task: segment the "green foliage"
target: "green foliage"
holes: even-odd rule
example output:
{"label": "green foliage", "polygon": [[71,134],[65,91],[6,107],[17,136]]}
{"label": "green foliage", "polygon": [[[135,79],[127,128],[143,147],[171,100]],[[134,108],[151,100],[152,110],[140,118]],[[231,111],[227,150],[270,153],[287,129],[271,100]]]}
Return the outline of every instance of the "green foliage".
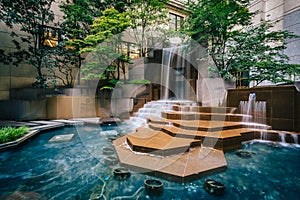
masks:
{"label": "green foliage", "polygon": [[152,83],[148,80],[142,79],[137,79],[129,81],[130,84],[138,84],[149,85]]}
{"label": "green foliage", "polygon": [[108,86],[103,86],[99,89],[102,90],[113,90],[114,88],[114,86],[112,86],[106,85]]}
{"label": "green foliage", "polygon": [[13,127],[5,127],[0,129],[0,143],[4,143],[8,142],[13,141],[21,137],[26,133],[30,130],[29,129],[28,127],[21,127],[17,128]]}
{"label": "green foliage", "polygon": [[42,70],[47,67],[47,63],[48,59],[45,59],[50,53],[51,50],[45,49],[40,48],[41,40],[43,32],[43,26],[53,21],[54,17],[53,13],[51,10],[51,6],[54,0],[33,0],[19,1],[3,0],[0,4],[0,9],[1,19],[8,27],[12,28],[19,25],[21,31],[26,34],[16,34],[12,29],[11,33],[12,41],[15,46],[15,51],[4,52],[4,50],[0,51],[1,62],[5,64],[12,64],[17,66],[24,62],[31,64],[36,70],[37,74],[37,81],[36,86],[40,87],[44,87],[47,85],[45,81],[45,75]]}
{"label": "green foliage", "polygon": [[[74,62],[76,67],[80,70],[83,58],[81,54],[80,49],[86,46],[82,41],[90,32],[90,27],[95,17],[99,17],[101,14],[101,10],[103,10],[102,4],[97,4],[97,1],[89,0],[76,0],[71,3],[67,1],[66,3],[61,3],[60,6],[61,11],[64,13],[64,20],[61,24],[61,27],[64,31],[64,36],[66,40],[64,43],[65,47],[69,48],[68,57],[70,62]],[[70,70],[70,65],[67,65],[67,69]]]}
{"label": "green foliage", "polygon": [[212,57],[214,63],[219,71],[226,70],[226,66],[224,60],[224,53],[226,50],[226,42],[239,30],[233,30],[234,27],[239,27],[251,24],[250,23],[250,20],[253,13],[250,13],[247,7],[249,4],[249,0],[235,0],[231,1],[225,0],[212,1],[200,0],[196,2],[198,3],[192,2],[188,5],[189,10],[191,13],[188,18],[187,21],[186,31],[191,37],[202,45],[208,48],[209,55]]}
{"label": "green foliage", "polygon": [[85,39],[84,41],[88,44],[94,46],[92,45],[97,45],[105,40],[110,38],[115,35],[119,34],[124,31],[128,26],[129,28],[129,19],[128,14],[127,12],[119,13],[116,9],[112,8],[108,9],[107,9],[103,12],[101,17],[93,21],[92,25],[91,26],[92,30],[92,34],[88,35]]}
{"label": "green foliage", "polygon": [[48,83],[50,79],[52,85],[56,85],[56,82],[59,81],[66,87],[72,87],[74,84],[75,79],[74,74],[76,73],[74,73],[78,68],[78,58],[76,53],[75,55],[72,49],[65,48],[60,46],[52,49],[52,54],[48,55],[46,59],[50,59],[46,62],[48,63],[47,68],[47,75]]}
{"label": "green foliage", "polygon": [[[29,33],[32,35],[36,34],[39,30],[37,26],[39,24],[53,20],[53,13],[50,9],[51,5],[55,0],[31,0],[19,1],[5,0],[1,0],[0,5],[0,13],[1,19],[5,24],[11,28],[17,24],[21,26],[21,31]],[[11,33],[16,36],[14,32]],[[22,38],[25,40],[27,38]]]}
{"label": "green foliage", "polygon": [[246,72],[251,74],[247,82],[254,81],[258,84],[265,80],[271,81],[275,83],[282,82],[287,82],[287,75],[299,75],[299,66],[288,64],[289,58],[283,53],[286,48],[286,40],[297,36],[285,31],[271,31],[272,25],[268,22],[262,22],[257,26],[252,26],[251,17],[256,13],[252,13],[248,10],[249,0],[235,0],[231,1],[225,0],[211,1],[199,0],[199,1],[188,4],[189,10],[191,14],[186,21],[185,30],[192,38],[207,48],[213,62],[216,67],[214,71],[219,73],[225,79],[234,77],[241,72]]}
{"label": "green foliage", "polygon": [[[124,12],[120,13],[115,8],[110,8],[103,11],[102,15],[99,19],[94,20],[91,26],[91,33],[81,42],[88,45],[79,52],[81,53],[86,52],[90,52],[89,62],[85,66],[81,71],[83,78],[86,79],[114,80],[118,81],[123,73],[125,78],[125,64],[131,62],[131,58],[127,55],[127,51],[124,55],[121,50],[122,46],[121,34],[129,25],[129,20],[128,13]],[[114,87],[114,83],[111,81],[109,87]],[[110,89],[105,87],[104,89]]]}
{"label": "green foliage", "polygon": [[232,37],[227,44],[227,50],[225,55],[225,59],[228,71],[232,73],[241,71],[246,72],[252,71],[247,82],[254,81],[258,84],[266,80],[276,83],[283,82],[290,82],[289,75],[300,75],[300,65],[293,64],[289,64],[289,57],[283,53],[286,48],[286,40],[292,38],[299,37],[287,31],[271,31],[272,25],[267,22],[261,22],[258,26],[245,29]]}
{"label": "green foliage", "polygon": [[[110,7],[113,7],[120,11],[124,11],[126,5],[130,4],[130,1],[110,0],[74,0],[71,4],[68,0],[60,5],[60,8],[64,14],[64,22],[62,22],[61,26],[64,31],[67,40],[64,45],[71,48],[69,53],[73,52],[73,57],[69,54],[70,62],[75,62],[77,67],[80,69],[82,64],[83,58],[82,54],[84,53],[93,51],[91,41],[96,38],[90,37],[90,41],[84,39],[92,33],[93,35],[91,26],[94,20],[95,19],[101,17],[104,10]],[[85,78],[89,79],[93,79],[98,77],[98,75],[94,75],[90,72]],[[70,65],[68,65],[67,70],[70,70]],[[78,84],[80,84],[80,79],[78,79]],[[93,42],[96,43],[95,39]]]}
{"label": "green foliage", "polygon": [[64,14],[64,21],[61,26],[65,32],[66,36],[69,40],[67,44],[73,46],[78,53],[81,47],[85,47],[85,43],[82,43],[82,41],[87,35],[91,33],[91,24],[93,23],[94,19],[99,18],[104,10],[110,7],[114,7],[117,11],[124,11],[126,5],[130,4],[130,1],[106,0],[76,0],[71,3],[67,1],[68,2],[60,4],[60,8]]}
{"label": "green foliage", "polygon": [[151,45],[151,41],[153,41],[155,37],[158,38],[160,37],[159,30],[163,28],[164,25],[167,25],[168,19],[167,13],[166,4],[169,0],[133,0],[131,5],[127,9],[131,19],[130,24],[133,31],[135,41],[139,47],[140,51],[140,56],[145,57],[148,52]]}
{"label": "green foliage", "polygon": [[208,1],[204,0],[200,0],[196,2],[190,2],[188,5],[188,9],[191,13],[188,17],[187,21],[188,23],[187,32],[194,39],[200,43],[205,43],[209,42],[223,44],[227,39],[230,35],[234,27],[247,25],[250,24],[250,20],[253,13],[250,13],[247,7],[249,4],[249,0],[236,0],[230,1],[226,0]]}

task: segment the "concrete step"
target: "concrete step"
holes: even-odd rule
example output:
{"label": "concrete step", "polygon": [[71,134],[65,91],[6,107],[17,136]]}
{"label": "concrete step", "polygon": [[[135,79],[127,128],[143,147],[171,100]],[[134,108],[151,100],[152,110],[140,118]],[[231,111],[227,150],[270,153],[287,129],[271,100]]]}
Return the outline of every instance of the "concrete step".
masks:
{"label": "concrete step", "polygon": [[188,130],[174,126],[170,125],[157,124],[153,124],[149,123],[149,128],[157,132],[162,131],[173,137],[179,138],[183,138],[198,139],[202,141],[202,146],[206,147],[210,147],[221,150],[225,151],[230,151],[238,149],[241,147],[241,142],[250,139],[254,139],[255,133],[253,129],[243,128],[232,129],[216,131],[212,132],[193,130]]}
{"label": "concrete step", "polygon": [[244,120],[250,121],[252,117],[251,115],[238,114],[226,113],[213,113],[195,112],[175,111],[163,111],[161,114],[162,117],[167,119],[178,120],[203,120],[226,121],[230,121],[237,122],[246,121]]}
{"label": "concrete step", "polygon": [[177,137],[173,137],[164,132],[160,131],[156,131],[152,129],[146,128],[140,128],[134,133],[128,135],[126,139],[128,144],[132,150],[143,153],[147,153],[164,156],[167,156],[175,154],[183,153],[189,151],[193,147],[201,146],[201,140],[197,139],[183,138]]}
{"label": "concrete step", "polygon": [[177,105],[173,105],[173,110],[177,111],[194,112],[214,113],[236,113],[237,111],[238,110],[234,107],[213,107],[195,106]]}
{"label": "concrete step", "polygon": [[195,120],[172,120],[156,117],[151,117],[149,118],[148,119],[148,123],[156,124],[160,124],[171,125],[182,128],[182,129],[191,130],[204,131],[211,132],[223,130],[241,128],[244,126],[239,122],[219,121]]}

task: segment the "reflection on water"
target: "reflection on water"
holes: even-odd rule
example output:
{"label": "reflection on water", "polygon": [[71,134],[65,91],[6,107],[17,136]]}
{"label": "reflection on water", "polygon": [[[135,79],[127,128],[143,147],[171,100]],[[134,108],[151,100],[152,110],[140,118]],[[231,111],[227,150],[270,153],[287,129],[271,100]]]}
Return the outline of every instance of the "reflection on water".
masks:
{"label": "reflection on water", "polygon": [[[299,172],[300,164],[300,148],[295,146],[283,146],[279,144],[255,142],[243,144],[243,148],[254,153],[250,158],[240,158],[234,152],[226,153],[228,167],[226,171],[188,183],[182,184],[160,179],[164,185],[164,190],[161,196],[148,196],[143,187],[145,179],[154,178],[147,175],[132,172],[129,178],[122,180],[115,179],[112,174],[113,169],[120,165],[108,166],[104,161],[107,156],[117,156],[114,154],[105,156],[102,151],[103,147],[112,147],[112,139],[130,132],[136,128],[124,123],[119,126],[111,126],[103,128],[92,126],[72,127],[67,127],[49,132],[42,133],[31,141],[18,149],[0,153],[0,199],[17,199],[21,197],[31,199],[185,199],[220,199],[205,192],[203,185],[205,179],[214,179],[223,183],[226,187],[225,194],[221,199],[298,199],[299,184],[300,178]],[[76,134],[70,141],[48,142],[54,135],[64,135],[67,134]],[[81,138],[84,133],[86,136],[83,143]],[[110,130],[113,135],[109,136]]]}

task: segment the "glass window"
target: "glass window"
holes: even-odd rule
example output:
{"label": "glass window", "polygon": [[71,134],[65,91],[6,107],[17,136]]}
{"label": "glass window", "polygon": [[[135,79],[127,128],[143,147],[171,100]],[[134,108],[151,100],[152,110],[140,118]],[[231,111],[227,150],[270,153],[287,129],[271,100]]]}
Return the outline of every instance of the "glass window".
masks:
{"label": "glass window", "polygon": [[177,30],[176,31],[180,29],[181,26],[183,21],[183,17],[172,13],[170,13],[169,16],[170,20],[169,24],[169,28],[173,30]]}

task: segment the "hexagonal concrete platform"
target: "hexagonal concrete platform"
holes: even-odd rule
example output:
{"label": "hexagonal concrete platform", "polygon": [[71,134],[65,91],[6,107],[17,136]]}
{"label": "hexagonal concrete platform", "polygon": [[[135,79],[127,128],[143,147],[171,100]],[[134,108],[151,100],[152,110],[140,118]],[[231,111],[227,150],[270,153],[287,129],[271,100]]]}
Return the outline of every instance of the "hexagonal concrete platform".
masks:
{"label": "hexagonal concrete platform", "polygon": [[162,117],[152,116],[148,117],[146,126],[138,128],[135,132],[122,137],[113,142],[121,164],[125,165],[130,168],[145,173],[149,173],[169,179],[182,182],[190,181],[198,177],[225,170],[227,165],[225,157],[223,152],[239,149],[243,140],[254,134],[252,129],[244,125],[240,122],[241,116],[235,113],[235,108],[219,107],[208,107],[190,106],[186,108],[181,106],[173,105],[173,111],[166,111],[162,112]]}
{"label": "hexagonal concrete platform", "polygon": [[171,136],[161,131],[157,131],[147,128],[139,128],[137,132],[131,134],[126,137],[126,141],[133,151],[141,152],[144,153],[148,153],[165,156],[170,155],[187,152],[192,147],[200,146],[202,141],[198,139],[180,138]]}
{"label": "hexagonal concrete platform", "polygon": [[121,164],[122,164],[136,171],[143,173],[148,173],[162,177],[171,180],[180,182],[184,182],[191,181],[199,177],[225,170],[227,165],[225,157],[222,151],[210,148],[203,148],[197,147],[193,148],[188,152],[170,155],[168,156],[159,156],[151,154],[145,153],[141,153],[133,151],[129,146],[126,141],[127,136],[123,136],[113,142],[118,156]]}

